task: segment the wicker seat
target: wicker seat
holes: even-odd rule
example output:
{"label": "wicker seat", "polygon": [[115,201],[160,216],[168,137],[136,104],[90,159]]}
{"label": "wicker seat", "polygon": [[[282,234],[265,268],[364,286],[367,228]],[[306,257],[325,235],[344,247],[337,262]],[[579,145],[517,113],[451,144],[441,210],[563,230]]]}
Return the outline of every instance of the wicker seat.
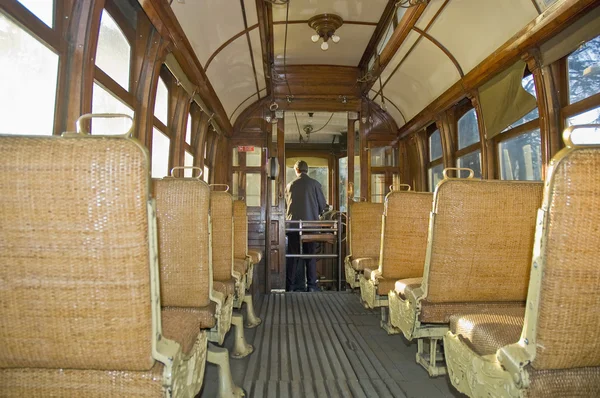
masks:
{"label": "wicker seat", "polygon": [[381,235],[381,224],[383,209],[383,204],[379,203],[361,202],[349,202],[349,226],[348,230],[349,254],[345,259],[345,268],[346,280],[352,289],[360,287],[360,276],[365,267],[377,267],[379,259],[379,254]]}
{"label": "wicker seat", "polygon": [[369,276],[365,273],[360,281],[362,301],[367,308],[382,307],[381,311],[382,317],[381,326],[390,333],[400,333],[389,322],[386,308],[388,304],[388,293],[394,289],[395,283],[398,279],[421,277],[423,273],[429,217],[431,210],[433,197],[431,193],[421,193],[406,191],[392,191],[386,197],[384,210],[380,253],[381,257],[377,267],[377,272]]}
{"label": "wicker seat", "polygon": [[[226,302],[223,298],[233,295],[235,290],[235,280],[221,282],[213,281],[211,277],[209,234],[209,217],[210,189],[202,180],[190,178],[168,178],[153,180],[153,192],[156,200],[162,304],[173,314],[182,314],[197,319],[196,329],[205,332],[208,328],[208,339],[221,344],[222,338],[231,325],[231,312],[222,311]],[[215,346],[210,346],[211,358],[224,371],[220,372],[224,380],[219,384],[228,386],[232,391],[221,391],[221,395],[241,393],[240,389],[233,386],[229,368],[228,355],[223,355]]]}
{"label": "wicker seat", "polygon": [[[238,313],[233,314],[233,308],[240,308],[244,300],[246,288],[245,283],[246,279],[244,275],[234,271],[234,253],[236,252],[234,234],[234,202],[232,197],[228,192],[212,190],[210,194],[210,206],[212,238],[212,266],[214,287],[223,293],[225,298],[225,305],[231,317],[231,324],[235,326],[236,343],[231,356],[237,358],[243,358],[253,352],[253,347],[246,343],[244,336],[244,324],[242,315]],[[220,334],[219,344],[223,341],[224,334]]]}
{"label": "wicker seat", "polygon": [[248,291],[252,285],[254,270],[254,266],[261,260],[260,252],[255,252],[251,256],[248,249],[248,228],[247,207],[245,202],[240,200],[234,200],[233,205],[234,231],[234,270],[243,275],[244,282],[246,291],[243,292],[243,297],[236,302],[237,308],[241,308],[242,304],[246,302],[246,327],[252,328],[258,326],[262,321],[255,315],[253,304],[253,295]]}
{"label": "wicker seat", "polygon": [[[435,193],[422,286],[405,288],[403,299],[395,290],[389,294],[390,322],[401,331],[407,339],[419,339],[417,360],[432,376],[444,374],[447,369],[436,364],[444,357],[437,351],[439,342],[447,331],[451,315],[523,306],[526,297],[529,265],[533,243],[536,210],[541,202],[543,184],[535,182],[523,182],[465,179],[446,179],[439,184]],[[423,339],[429,339],[429,353],[422,352],[425,346]]]}
{"label": "wicker seat", "polygon": [[450,380],[458,390],[470,396],[518,396],[535,397],[564,396],[595,397],[600,396],[600,309],[600,268],[597,263],[600,252],[600,173],[600,145],[574,146],[570,141],[570,128],[564,134],[567,147],[557,154],[550,163],[543,200],[538,214],[527,302],[524,318],[517,315],[493,318],[489,315],[467,315],[451,319],[454,325],[444,338],[444,344]]}
{"label": "wicker seat", "polygon": [[117,396],[174,396],[193,397],[200,391],[207,347],[206,334],[198,332],[199,319],[193,314],[179,314],[166,310],[161,313],[157,257],[150,254],[156,251],[155,221],[149,194],[149,164],[147,151],[135,140],[113,137],[93,137],[84,135],[64,137],[0,137],[0,214],[2,218],[0,225],[0,279],[3,287],[0,291],[0,313],[3,320],[0,337],[3,347],[0,354],[0,391],[2,396],[83,396],[94,397]]}

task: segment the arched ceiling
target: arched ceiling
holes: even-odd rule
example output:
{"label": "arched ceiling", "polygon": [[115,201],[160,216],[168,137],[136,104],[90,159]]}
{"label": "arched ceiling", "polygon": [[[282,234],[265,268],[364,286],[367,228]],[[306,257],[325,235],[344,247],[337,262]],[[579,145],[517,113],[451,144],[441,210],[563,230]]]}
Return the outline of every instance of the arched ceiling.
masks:
{"label": "arched ceiling", "polygon": [[[396,13],[394,6],[398,0],[289,0],[289,9],[284,5],[273,5],[266,0],[173,0],[171,7],[193,48],[232,124],[247,107],[270,94],[275,86],[274,95],[282,96],[276,86],[285,84],[285,75],[280,75],[284,64],[292,66],[299,65],[342,66],[355,68],[357,75],[363,75],[366,71],[367,61],[391,48],[394,52],[382,68],[370,68],[379,78],[363,86],[364,93],[385,109],[401,127],[544,11],[554,0],[429,0],[426,6],[421,5],[418,13],[400,12],[397,30],[387,29],[390,18]],[[323,51],[310,38],[313,33],[307,22],[310,17],[325,13],[335,13],[346,21],[336,32],[341,38],[339,43],[331,43],[328,51]],[[278,81],[271,83],[270,78],[265,78],[265,72],[272,74],[272,67],[276,68]],[[386,47],[380,37],[391,38]],[[402,35],[397,33],[402,30],[409,33]],[[335,75],[331,83],[335,85]]]}

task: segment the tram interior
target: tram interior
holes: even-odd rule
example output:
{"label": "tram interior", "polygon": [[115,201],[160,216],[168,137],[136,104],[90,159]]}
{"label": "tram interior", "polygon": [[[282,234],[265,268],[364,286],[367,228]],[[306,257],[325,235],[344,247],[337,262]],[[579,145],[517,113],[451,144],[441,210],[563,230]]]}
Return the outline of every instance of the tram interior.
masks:
{"label": "tram interior", "polygon": [[[0,397],[545,397],[600,397],[600,0],[0,0],[0,318]],[[308,162],[308,175],[319,182],[329,208],[320,221],[287,220],[285,194],[299,159]],[[286,293],[287,232],[301,232],[301,239],[316,243],[318,290]]]}

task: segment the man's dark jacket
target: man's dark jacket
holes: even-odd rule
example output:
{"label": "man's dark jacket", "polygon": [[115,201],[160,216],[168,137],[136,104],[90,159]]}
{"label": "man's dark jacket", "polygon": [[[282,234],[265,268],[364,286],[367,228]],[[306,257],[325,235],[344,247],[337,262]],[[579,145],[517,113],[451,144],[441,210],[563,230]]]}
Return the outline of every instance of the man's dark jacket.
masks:
{"label": "man's dark jacket", "polygon": [[302,220],[311,221],[318,220],[320,214],[326,209],[326,201],[322,191],[321,184],[317,181],[309,177],[306,173],[302,173],[301,175],[287,185],[286,190],[286,207],[287,205],[286,216],[286,220]]}

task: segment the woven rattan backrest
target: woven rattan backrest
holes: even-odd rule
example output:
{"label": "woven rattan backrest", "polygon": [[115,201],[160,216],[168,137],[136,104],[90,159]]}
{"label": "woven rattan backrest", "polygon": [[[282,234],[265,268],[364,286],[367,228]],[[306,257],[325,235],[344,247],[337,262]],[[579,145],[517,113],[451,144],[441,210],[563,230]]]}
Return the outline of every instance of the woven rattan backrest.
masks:
{"label": "woven rattan backrest", "polygon": [[146,370],[153,366],[151,346],[152,329],[148,231],[148,164],[146,151],[135,141],[121,138],[0,137],[0,304],[0,368],[51,368],[129,370]]}
{"label": "woven rattan backrest", "polygon": [[426,265],[427,301],[435,302],[526,301],[537,211],[541,203],[543,183],[466,179],[458,180],[450,179],[443,182],[438,186],[434,199],[435,218],[430,245],[430,263]]}
{"label": "woven rattan backrest", "polygon": [[210,208],[212,227],[212,251],[213,273],[213,279],[217,281],[225,281],[230,280],[232,276],[233,256],[233,201],[232,197],[229,193],[221,191],[211,191],[210,204]]}
{"label": "woven rattan backrest", "polygon": [[537,329],[537,351],[533,367],[541,369],[600,366],[600,262],[600,147],[574,150],[561,160],[552,174],[544,201],[544,207],[547,211],[545,227],[541,244],[541,256],[544,262]]}
{"label": "woven rattan backrest", "polygon": [[378,258],[380,250],[381,235],[382,217],[384,206],[382,203],[361,202],[350,203],[350,252],[353,258],[361,258],[365,257]]}
{"label": "woven rattan backrest", "polygon": [[234,229],[234,258],[241,259],[245,259],[247,255],[248,243],[248,223],[246,202],[239,200],[235,200],[233,205]]}
{"label": "woven rattan backrest", "polygon": [[153,192],[156,202],[161,289],[161,300],[163,306],[187,307],[203,307],[210,304],[209,292],[210,288],[209,245],[209,224],[208,220],[210,197],[210,191],[208,185],[197,179],[182,179],[166,178],[159,180],[153,180]]}
{"label": "woven rattan backrest", "polygon": [[427,243],[429,219],[433,201],[433,194],[402,191],[392,191],[387,197],[385,205],[384,222],[384,232],[381,249],[382,258],[380,260],[382,276],[387,279],[400,279],[422,277]]}

